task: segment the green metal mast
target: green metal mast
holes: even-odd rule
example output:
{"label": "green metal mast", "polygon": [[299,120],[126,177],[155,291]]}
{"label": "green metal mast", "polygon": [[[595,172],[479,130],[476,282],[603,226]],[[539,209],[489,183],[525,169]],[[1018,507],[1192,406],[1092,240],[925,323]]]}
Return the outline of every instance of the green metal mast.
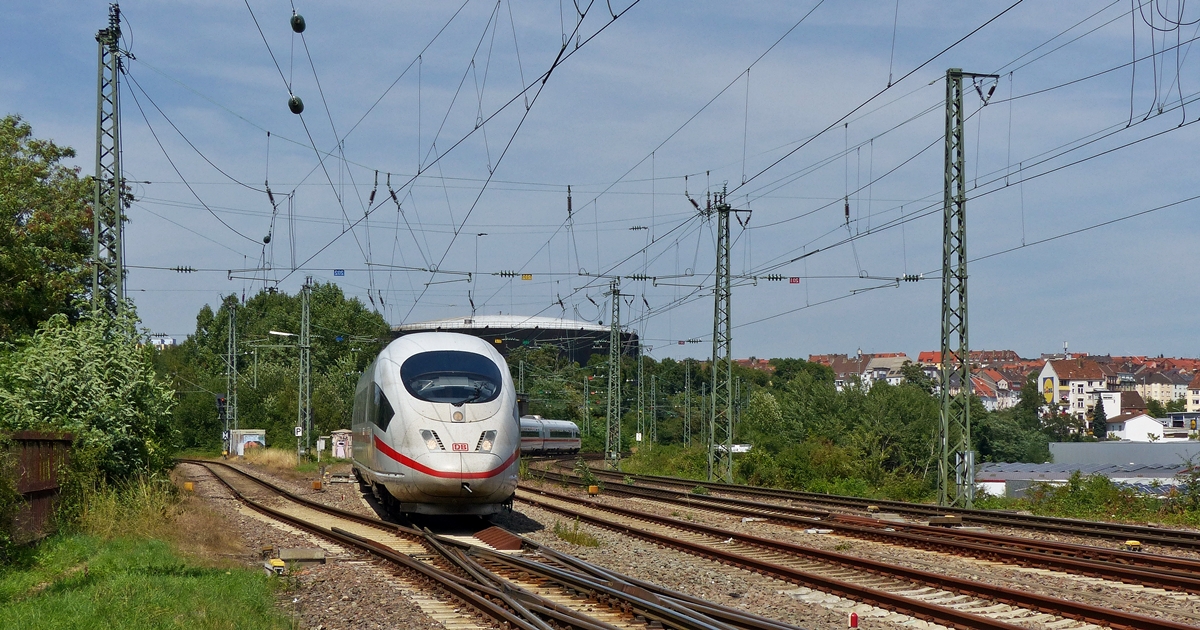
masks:
{"label": "green metal mast", "polygon": [[723,188],[721,193],[714,194],[706,207],[706,215],[717,215],[717,235],[712,366],[712,411],[710,417],[708,479],[732,483],[733,472],[732,455],[733,416],[732,411],[731,309],[730,246],[729,216],[732,210],[726,199],[726,192]]}
{"label": "green metal mast", "polygon": [[[302,288],[302,308],[299,346],[300,356],[298,398],[298,422],[297,426],[305,436],[305,455],[311,453],[312,414],[311,409],[312,402],[311,395],[311,366],[310,309],[310,297],[312,281],[312,277],[308,275]],[[299,450],[300,438],[298,433],[297,438]]]}
{"label": "green metal mast", "polygon": [[621,347],[620,324],[620,278],[615,278],[610,281],[610,290],[606,294],[611,298],[610,345],[608,379],[608,395],[605,458],[609,467],[615,469],[619,468],[621,447]]}
{"label": "green metal mast", "polygon": [[120,10],[116,3],[109,6],[109,27],[97,32],[98,51],[98,72],[96,154],[93,205],[92,306],[94,311],[106,311],[115,315],[124,296],[123,239],[121,145],[119,95],[119,78],[121,70],[120,31]]}
{"label": "green metal mast", "polygon": [[[974,454],[971,447],[970,400],[972,388],[970,369],[968,322],[964,121],[962,78],[996,78],[996,75],[965,73],[960,68],[950,68],[946,76],[946,124],[945,135],[942,300],[939,445],[940,451],[938,489],[939,505],[972,508],[975,488],[974,475]],[[958,389],[951,393],[956,380]]]}
{"label": "green metal mast", "polygon": [[237,302],[230,301],[228,315],[227,364],[227,386],[226,399],[227,429],[239,430],[237,413],[238,407],[237,389],[238,385],[237,351],[237,337],[236,318]]}
{"label": "green metal mast", "polygon": [[685,404],[683,426],[683,442],[687,447],[691,447],[692,437],[691,412],[692,411],[691,388],[690,367],[692,362],[690,358],[685,360]]}
{"label": "green metal mast", "polygon": [[637,417],[636,434],[635,438],[638,443],[637,445],[640,449],[647,439],[647,432],[645,412],[644,366],[641,345],[639,344],[637,355],[638,364],[637,367]]}

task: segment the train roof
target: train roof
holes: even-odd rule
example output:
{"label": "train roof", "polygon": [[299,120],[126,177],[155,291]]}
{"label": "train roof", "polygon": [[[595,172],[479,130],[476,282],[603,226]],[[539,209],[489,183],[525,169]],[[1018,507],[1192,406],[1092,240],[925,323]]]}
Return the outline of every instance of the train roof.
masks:
{"label": "train roof", "polygon": [[455,350],[485,355],[501,366],[506,366],[505,360],[491,345],[477,337],[451,332],[425,332],[403,336],[394,340],[381,351],[379,358],[385,358],[398,364],[402,364],[409,357],[423,352],[443,350]]}

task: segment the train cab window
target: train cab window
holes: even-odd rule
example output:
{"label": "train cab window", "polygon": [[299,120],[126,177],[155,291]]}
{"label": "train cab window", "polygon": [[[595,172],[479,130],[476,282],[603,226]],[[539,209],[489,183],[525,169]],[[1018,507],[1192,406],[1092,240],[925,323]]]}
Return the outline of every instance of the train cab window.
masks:
{"label": "train cab window", "polygon": [[369,411],[371,421],[382,429],[386,431],[389,423],[395,414],[393,409],[386,395],[377,384],[374,387],[374,396],[371,407]]}
{"label": "train cab window", "polygon": [[502,377],[498,366],[486,356],[470,352],[456,351],[430,351],[411,356],[401,365],[401,378],[407,391],[416,398],[427,402],[459,404],[488,402],[498,398],[501,389]]}

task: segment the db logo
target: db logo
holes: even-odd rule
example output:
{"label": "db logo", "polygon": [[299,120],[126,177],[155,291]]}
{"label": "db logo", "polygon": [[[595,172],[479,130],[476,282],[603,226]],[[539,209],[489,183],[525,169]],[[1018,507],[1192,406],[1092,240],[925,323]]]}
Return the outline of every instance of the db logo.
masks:
{"label": "db logo", "polygon": [[466,443],[452,443],[452,450],[456,452],[465,452],[469,450],[469,445]]}

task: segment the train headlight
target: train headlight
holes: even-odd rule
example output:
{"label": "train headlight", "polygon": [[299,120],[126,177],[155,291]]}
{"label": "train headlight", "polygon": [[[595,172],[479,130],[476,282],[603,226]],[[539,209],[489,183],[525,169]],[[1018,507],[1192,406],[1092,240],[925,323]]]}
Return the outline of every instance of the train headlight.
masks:
{"label": "train headlight", "polygon": [[491,452],[492,448],[493,448],[496,435],[496,431],[490,430],[482,433],[476,447],[476,451],[481,452]]}
{"label": "train headlight", "polygon": [[444,450],[437,437],[431,430],[421,430],[420,434],[428,449],[432,451],[440,450]]}

